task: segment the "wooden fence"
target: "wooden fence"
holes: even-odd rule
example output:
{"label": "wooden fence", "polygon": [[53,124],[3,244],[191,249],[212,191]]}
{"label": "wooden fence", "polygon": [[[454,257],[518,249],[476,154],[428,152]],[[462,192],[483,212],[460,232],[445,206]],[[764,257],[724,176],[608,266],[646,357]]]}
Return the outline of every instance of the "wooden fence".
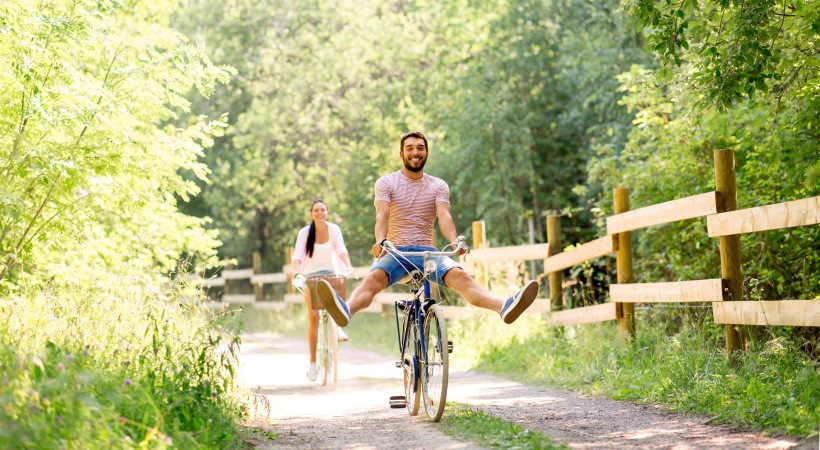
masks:
{"label": "wooden fence", "polygon": [[[729,355],[743,345],[736,325],[820,326],[820,301],[807,300],[743,301],[740,249],[740,234],[820,224],[820,196],[746,209],[738,210],[734,168],[733,150],[715,150],[715,155],[716,190],[641,208],[630,210],[627,189],[617,188],[614,192],[614,215],[607,218],[607,235],[561,252],[560,216],[554,215],[547,218],[547,243],[493,248],[486,247],[484,222],[473,222],[473,250],[462,264],[478,282],[487,286],[487,263],[510,261],[517,262],[544,260],[544,274],[549,280],[549,299],[538,298],[528,313],[544,314],[549,327],[617,320],[624,338],[635,337],[634,305],[639,303],[694,302],[711,302],[715,323],[726,324],[727,351]],[[650,283],[633,283],[631,237],[629,232],[657,225],[706,217],[708,236],[718,238],[721,258],[721,275],[713,279]],[[564,310],[562,291],[564,270],[593,259],[604,257],[615,253],[618,283],[610,284],[610,302]],[[201,281],[202,286],[224,286],[223,300],[230,302],[253,302],[262,298],[263,284],[288,282],[289,290],[284,303],[303,303],[301,294],[292,294],[287,273],[261,274],[258,254],[254,256],[254,267],[250,269],[223,270],[220,277]],[[254,285],[255,295],[238,296],[230,292],[231,280],[247,279]],[[381,293],[367,311],[380,312],[404,294]],[[451,318],[469,316],[476,308],[447,306],[444,313]],[[368,268],[357,268],[357,275],[363,276]],[[263,302],[280,304],[284,302]]]}

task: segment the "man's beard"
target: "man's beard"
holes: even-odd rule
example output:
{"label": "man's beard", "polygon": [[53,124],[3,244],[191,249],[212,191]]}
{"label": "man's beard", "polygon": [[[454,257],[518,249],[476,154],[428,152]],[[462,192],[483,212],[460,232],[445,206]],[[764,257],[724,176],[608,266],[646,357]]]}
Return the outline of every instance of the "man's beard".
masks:
{"label": "man's beard", "polygon": [[411,172],[417,173],[422,171],[426,163],[426,159],[422,160],[421,164],[417,167],[412,167],[409,160],[404,160],[404,167]]}

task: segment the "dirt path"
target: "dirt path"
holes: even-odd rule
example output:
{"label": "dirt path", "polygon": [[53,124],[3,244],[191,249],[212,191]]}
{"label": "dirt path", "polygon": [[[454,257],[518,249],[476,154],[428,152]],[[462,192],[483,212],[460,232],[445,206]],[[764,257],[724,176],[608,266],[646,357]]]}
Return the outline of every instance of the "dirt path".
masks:
{"label": "dirt path", "polygon": [[[410,417],[404,409],[388,409],[389,396],[403,394],[400,373],[389,356],[354,349],[345,344],[341,346],[338,390],[333,391],[310,382],[305,378],[307,343],[302,341],[262,333],[245,335],[241,356],[240,381],[269,399],[271,406],[269,421],[280,436],[273,440],[258,444],[260,449],[307,448],[386,449],[393,448],[471,449],[480,447],[442,434],[436,427],[425,420],[422,412],[418,418]],[[688,415],[668,414],[652,407],[602,399],[522,384],[483,374],[452,371],[450,377],[448,400],[476,406],[488,413],[530,429],[539,431],[572,448],[695,449],[818,449],[817,442],[799,444],[793,439],[764,437],[757,433],[741,431],[730,427],[705,425],[708,418]]]}

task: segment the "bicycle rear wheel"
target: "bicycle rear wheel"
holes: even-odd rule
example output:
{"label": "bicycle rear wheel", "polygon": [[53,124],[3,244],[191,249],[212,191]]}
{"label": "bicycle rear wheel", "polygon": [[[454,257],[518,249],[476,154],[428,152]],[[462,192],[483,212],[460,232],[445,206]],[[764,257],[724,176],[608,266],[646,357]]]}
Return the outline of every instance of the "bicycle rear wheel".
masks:
{"label": "bicycle rear wheel", "polygon": [[405,336],[405,327],[410,327],[408,335],[407,349],[405,350],[402,363],[406,405],[409,415],[414,416],[418,414],[420,405],[421,391],[419,359],[420,347],[418,332],[418,328],[415,323],[409,312],[407,312],[401,325],[400,336]]}
{"label": "bicycle rear wheel", "polygon": [[444,411],[446,400],[449,371],[449,348],[446,324],[442,308],[438,305],[431,305],[427,312],[424,327],[424,340],[426,344],[426,356],[422,364],[422,380],[425,409],[431,420],[435,422],[439,421]]}

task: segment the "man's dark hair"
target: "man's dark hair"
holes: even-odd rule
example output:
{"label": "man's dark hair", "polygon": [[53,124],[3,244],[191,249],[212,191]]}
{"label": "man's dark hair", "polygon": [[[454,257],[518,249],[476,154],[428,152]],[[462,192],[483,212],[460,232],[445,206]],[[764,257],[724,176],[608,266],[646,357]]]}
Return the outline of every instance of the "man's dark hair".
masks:
{"label": "man's dark hair", "polygon": [[423,139],[425,147],[429,152],[429,146],[427,140],[425,136],[422,132],[418,131],[410,131],[406,133],[401,137],[400,146],[400,150],[403,150],[403,146],[406,139],[411,137]]}

